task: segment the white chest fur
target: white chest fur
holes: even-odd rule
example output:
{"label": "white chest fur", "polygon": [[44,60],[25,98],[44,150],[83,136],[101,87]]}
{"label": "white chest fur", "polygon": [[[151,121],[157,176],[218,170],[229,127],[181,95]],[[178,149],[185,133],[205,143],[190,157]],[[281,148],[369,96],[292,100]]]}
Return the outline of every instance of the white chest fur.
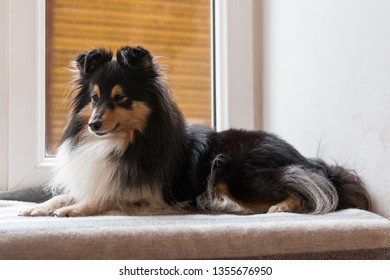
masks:
{"label": "white chest fur", "polygon": [[78,201],[98,202],[111,201],[120,201],[125,203],[145,200],[151,203],[163,203],[160,188],[152,187],[147,185],[137,186],[128,186],[118,175],[118,169],[123,168],[118,161],[114,160],[111,155],[121,144],[120,139],[108,138],[98,138],[94,137],[76,147],[72,147],[70,141],[66,140],[60,147],[58,151],[56,165],[53,171],[53,178],[50,184],[52,188],[71,195]]}

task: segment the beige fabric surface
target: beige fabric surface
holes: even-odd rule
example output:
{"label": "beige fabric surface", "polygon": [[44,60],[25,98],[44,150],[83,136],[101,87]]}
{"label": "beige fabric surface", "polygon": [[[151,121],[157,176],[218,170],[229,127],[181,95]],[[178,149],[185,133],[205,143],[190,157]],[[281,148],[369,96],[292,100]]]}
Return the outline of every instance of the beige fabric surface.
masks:
{"label": "beige fabric surface", "polygon": [[323,215],[310,215],[283,213],[244,216],[230,215],[177,215],[143,216],[123,216],[113,215],[73,218],[35,217],[17,217],[19,210],[34,203],[0,200],[0,259],[223,259],[227,258],[292,259],[340,259],[390,259],[390,221],[378,215],[363,210],[349,209]]}

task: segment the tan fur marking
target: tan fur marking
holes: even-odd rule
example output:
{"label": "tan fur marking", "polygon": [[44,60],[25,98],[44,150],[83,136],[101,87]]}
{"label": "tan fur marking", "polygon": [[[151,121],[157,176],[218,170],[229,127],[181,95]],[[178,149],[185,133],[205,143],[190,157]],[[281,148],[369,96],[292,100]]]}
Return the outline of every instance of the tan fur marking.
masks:
{"label": "tan fur marking", "polygon": [[215,191],[217,195],[221,195],[226,197],[230,200],[236,203],[243,208],[247,209],[248,210],[253,213],[262,213],[267,212],[267,210],[275,203],[270,201],[249,202],[240,200],[236,198],[230,193],[226,184],[224,183],[218,183],[215,188]]}
{"label": "tan fur marking", "polygon": [[116,114],[119,121],[122,125],[117,130],[126,134],[125,148],[130,143],[134,142],[134,133],[137,129],[140,133],[146,128],[147,120],[150,114],[151,110],[144,102],[137,101],[133,101],[132,108],[131,110],[128,110],[121,108],[116,109]]}
{"label": "tan fur marking", "polygon": [[96,84],[94,84],[93,89],[93,94],[96,94],[100,99],[101,96],[100,89],[98,85]]}
{"label": "tan fur marking", "polygon": [[110,131],[114,129],[118,122],[117,117],[117,110],[118,110],[117,108],[113,110],[106,109],[104,113],[104,114],[100,120],[102,123],[102,131]]}
{"label": "tan fur marking", "polygon": [[218,183],[215,187],[215,193],[218,195],[222,195],[226,196],[230,199],[231,198],[231,194],[229,192],[226,184],[222,182],[220,183]]}
{"label": "tan fur marking", "polygon": [[298,212],[298,211],[301,206],[301,201],[298,199],[294,197],[289,197],[287,198],[281,202],[278,203],[269,208],[268,213],[283,212]]}
{"label": "tan fur marking", "polygon": [[125,98],[125,95],[123,91],[123,90],[120,85],[116,85],[112,88],[111,93],[111,98],[113,98],[117,95],[124,96]]}
{"label": "tan fur marking", "polygon": [[82,119],[82,123],[85,125],[88,124],[90,118],[93,112],[92,105],[90,102],[89,104],[82,109],[79,113],[79,115]]}

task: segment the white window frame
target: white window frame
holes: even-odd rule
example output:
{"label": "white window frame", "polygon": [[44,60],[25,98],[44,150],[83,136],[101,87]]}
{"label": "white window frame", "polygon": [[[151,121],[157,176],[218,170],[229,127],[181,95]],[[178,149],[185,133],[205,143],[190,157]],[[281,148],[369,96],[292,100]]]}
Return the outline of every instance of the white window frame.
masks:
{"label": "white window frame", "polygon": [[[40,185],[49,179],[49,171],[54,162],[53,158],[45,157],[45,0],[2,0],[0,4],[1,17],[0,22],[0,58],[3,63],[0,67],[0,97],[2,101],[0,113],[0,190],[13,190]],[[259,40],[261,26],[257,25],[260,11],[256,0],[215,0],[212,11],[214,16],[213,65],[214,80],[213,86],[215,98],[214,111],[216,129],[221,130],[233,127],[251,129],[260,127],[260,100],[261,76]]]}
{"label": "white window frame", "polygon": [[254,129],[258,129],[262,128],[262,29],[262,1],[254,0],[214,0],[214,53],[215,85],[214,89],[215,95],[215,109],[216,121],[214,122],[218,131],[231,128]]}
{"label": "white window frame", "polygon": [[45,14],[45,0],[6,0],[2,2],[6,17],[1,40],[5,45],[3,53],[7,58],[6,65],[4,71],[7,80],[1,94],[6,102],[2,106],[6,112],[2,118],[6,119],[5,130],[1,129],[2,133],[2,140],[9,148],[1,159],[0,166],[2,170],[1,177],[1,189],[6,190],[11,190],[35,186],[47,181],[49,177],[49,168],[54,159],[45,158],[45,133]]}
{"label": "white window frame", "polygon": [[8,114],[9,110],[8,105],[9,104],[8,99],[8,39],[8,3],[5,1],[0,1],[0,61],[3,63],[0,63],[0,98],[1,102],[0,107],[0,190],[5,190],[7,186],[8,182],[8,120],[9,122]]}

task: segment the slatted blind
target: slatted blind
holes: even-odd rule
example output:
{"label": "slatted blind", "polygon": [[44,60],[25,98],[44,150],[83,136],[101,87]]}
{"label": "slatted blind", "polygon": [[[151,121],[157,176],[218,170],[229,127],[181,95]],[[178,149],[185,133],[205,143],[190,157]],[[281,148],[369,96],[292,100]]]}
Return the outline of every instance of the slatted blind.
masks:
{"label": "slatted blind", "polygon": [[65,96],[72,75],[68,69],[70,62],[79,52],[96,47],[109,48],[114,51],[124,45],[141,45],[150,50],[154,54],[160,57],[160,61],[166,66],[169,82],[173,90],[174,97],[187,119],[194,122],[211,124],[211,88],[210,33],[210,0],[57,0],[46,0],[47,63],[46,68],[47,92],[46,127],[47,151],[49,155],[54,154],[59,142],[68,115],[69,101]]}

